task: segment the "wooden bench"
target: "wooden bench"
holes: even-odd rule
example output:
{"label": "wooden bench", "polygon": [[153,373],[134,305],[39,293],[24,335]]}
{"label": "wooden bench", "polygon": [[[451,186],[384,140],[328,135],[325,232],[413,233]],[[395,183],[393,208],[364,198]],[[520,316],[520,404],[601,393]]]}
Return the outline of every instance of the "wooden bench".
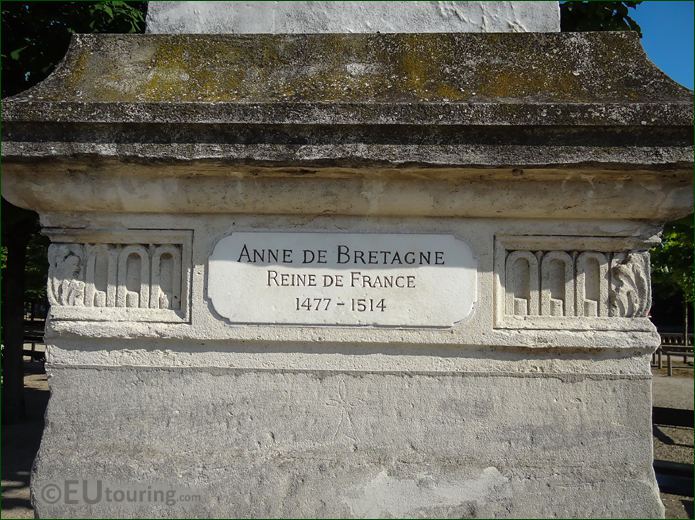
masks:
{"label": "wooden bench", "polygon": [[673,372],[672,356],[683,356],[683,362],[687,364],[689,358],[693,359],[693,335],[689,334],[686,343],[686,337],[680,333],[660,333],[661,339],[661,344],[652,356],[652,364],[658,366],[659,369],[663,368],[663,356],[667,356],[667,371],[669,376],[672,376]]}
{"label": "wooden bench", "polygon": [[24,330],[23,343],[31,343],[31,350],[23,349],[23,355],[28,356],[34,361],[45,360],[45,352],[36,352],[35,347],[37,343],[44,344],[44,332],[45,322],[41,320],[24,321]]}
{"label": "wooden bench", "polygon": [[693,358],[693,346],[667,346],[666,349],[659,347],[664,352],[662,352],[667,358],[667,372],[669,376],[672,376],[673,371],[672,360],[672,356],[683,356],[684,363],[687,363],[687,358]]}

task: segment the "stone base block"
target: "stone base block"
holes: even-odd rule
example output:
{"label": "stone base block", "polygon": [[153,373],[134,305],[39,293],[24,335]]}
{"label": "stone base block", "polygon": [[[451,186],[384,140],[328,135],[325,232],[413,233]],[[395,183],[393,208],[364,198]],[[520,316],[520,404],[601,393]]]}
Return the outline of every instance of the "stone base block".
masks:
{"label": "stone base block", "polygon": [[[50,367],[51,396],[45,433],[32,480],[33,501],[39,517],[629,517],[657,517],[664,516],[652,468],[650,378],[646,376],[528,374],[343,372],[173,368]],[[172,490],[163,501],[153,491]],[[141,490],[140,497],[125,492],[134,488]]]}

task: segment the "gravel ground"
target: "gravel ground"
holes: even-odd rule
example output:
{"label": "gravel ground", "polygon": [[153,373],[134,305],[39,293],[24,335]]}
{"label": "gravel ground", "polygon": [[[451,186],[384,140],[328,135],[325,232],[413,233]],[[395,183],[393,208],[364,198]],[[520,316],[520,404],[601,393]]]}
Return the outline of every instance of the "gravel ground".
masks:
{"label": "gravel ground", "polygon": [[[653,406],[681,410],[693,410],[693,388],[693,367],[683,363],[682,358],[674,363],[674,375],[670,377],[666,375],[666,369],[653,369]],[[692,427],[654,425],[654,461],[664,461],[692,465],[694,454],[693,448],[694,434]],[[661,497],[666,509],[666,518],[693,518],[693,496],[688,496],[662,493]]]}
{"label": "gravel ground", "polygon": [[652,391],[653,395],[653,406],[660,407],[693,410],[694,395],[693,394],[693,369],[676,368],[672,377],[666,376],[666,369],[653,369],[653,376]]}
{"label": "gravel ground", "polygon": [[30,473],[33,460],[39,446],[44,423],[43,418],[49,394],[47,378],[40,363],[26,363],[24,369],[28,372],[25,376],[25,395],[27,415],[27,421],[20,424],[3,426],[2,435],[2,518],[35,518],[30,504],[29,485]]}

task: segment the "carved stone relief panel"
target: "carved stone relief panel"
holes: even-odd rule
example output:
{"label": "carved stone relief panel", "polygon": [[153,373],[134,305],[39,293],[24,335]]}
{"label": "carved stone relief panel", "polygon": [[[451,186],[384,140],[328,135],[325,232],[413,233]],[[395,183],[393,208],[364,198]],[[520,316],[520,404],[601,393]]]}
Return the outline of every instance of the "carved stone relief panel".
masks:
{"label": "carved stone relief panel", "polygon": [[652,245],[633,238],[621,238],[571,236],[496,236],[495,241],[495,326],[499,328],[566,329],[592,329],[647,330],[651,328],[648,318],[651,301],[649,253],[647,249]]}
{"label": "carved stone relief panel", "polygon": [[49,247],[48,295],[52,319],[175,322],[187,321],[189,314],[189,298],[191,267],[191,231],[147,230],[136,230],[105,232],[94,232],[86,230],[49,229],[44,232],[51,237],[52,243]]}

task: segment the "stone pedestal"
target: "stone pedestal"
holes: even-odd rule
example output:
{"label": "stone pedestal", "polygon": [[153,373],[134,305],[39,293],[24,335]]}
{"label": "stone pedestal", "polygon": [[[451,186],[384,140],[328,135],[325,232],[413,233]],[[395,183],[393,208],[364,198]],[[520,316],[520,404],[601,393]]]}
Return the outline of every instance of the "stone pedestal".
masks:
{"label": "stone pedestal", "polygon": [[141,36],[77,36],[62,67],[38,87],[5,102],[3,194],[13,203],[37,210],[51,240],[49,286],[51,302],[47,369],[52,393],[31,485],[38,516],[369,517],[656,517],[664,515],[652,469],[650,357],[659,340],[650,320],[649,248],[658,243],[660,224],[692,210],[692,97],[646,61],[635,35],[625,33],[569,34]]}
{"label": "stone pedestal", "polygon": [[238,33],[251,34],[265,33],[280,34],[297,33],[304,34],[327,33],[432,33],[485,32],[558,32],[560,28],[559,1],[538,1],[531,3],[520,1],[363,1],[321,0],[271,2],[262,1],[148,1],[147,29],[152,33],[216,34]]}

